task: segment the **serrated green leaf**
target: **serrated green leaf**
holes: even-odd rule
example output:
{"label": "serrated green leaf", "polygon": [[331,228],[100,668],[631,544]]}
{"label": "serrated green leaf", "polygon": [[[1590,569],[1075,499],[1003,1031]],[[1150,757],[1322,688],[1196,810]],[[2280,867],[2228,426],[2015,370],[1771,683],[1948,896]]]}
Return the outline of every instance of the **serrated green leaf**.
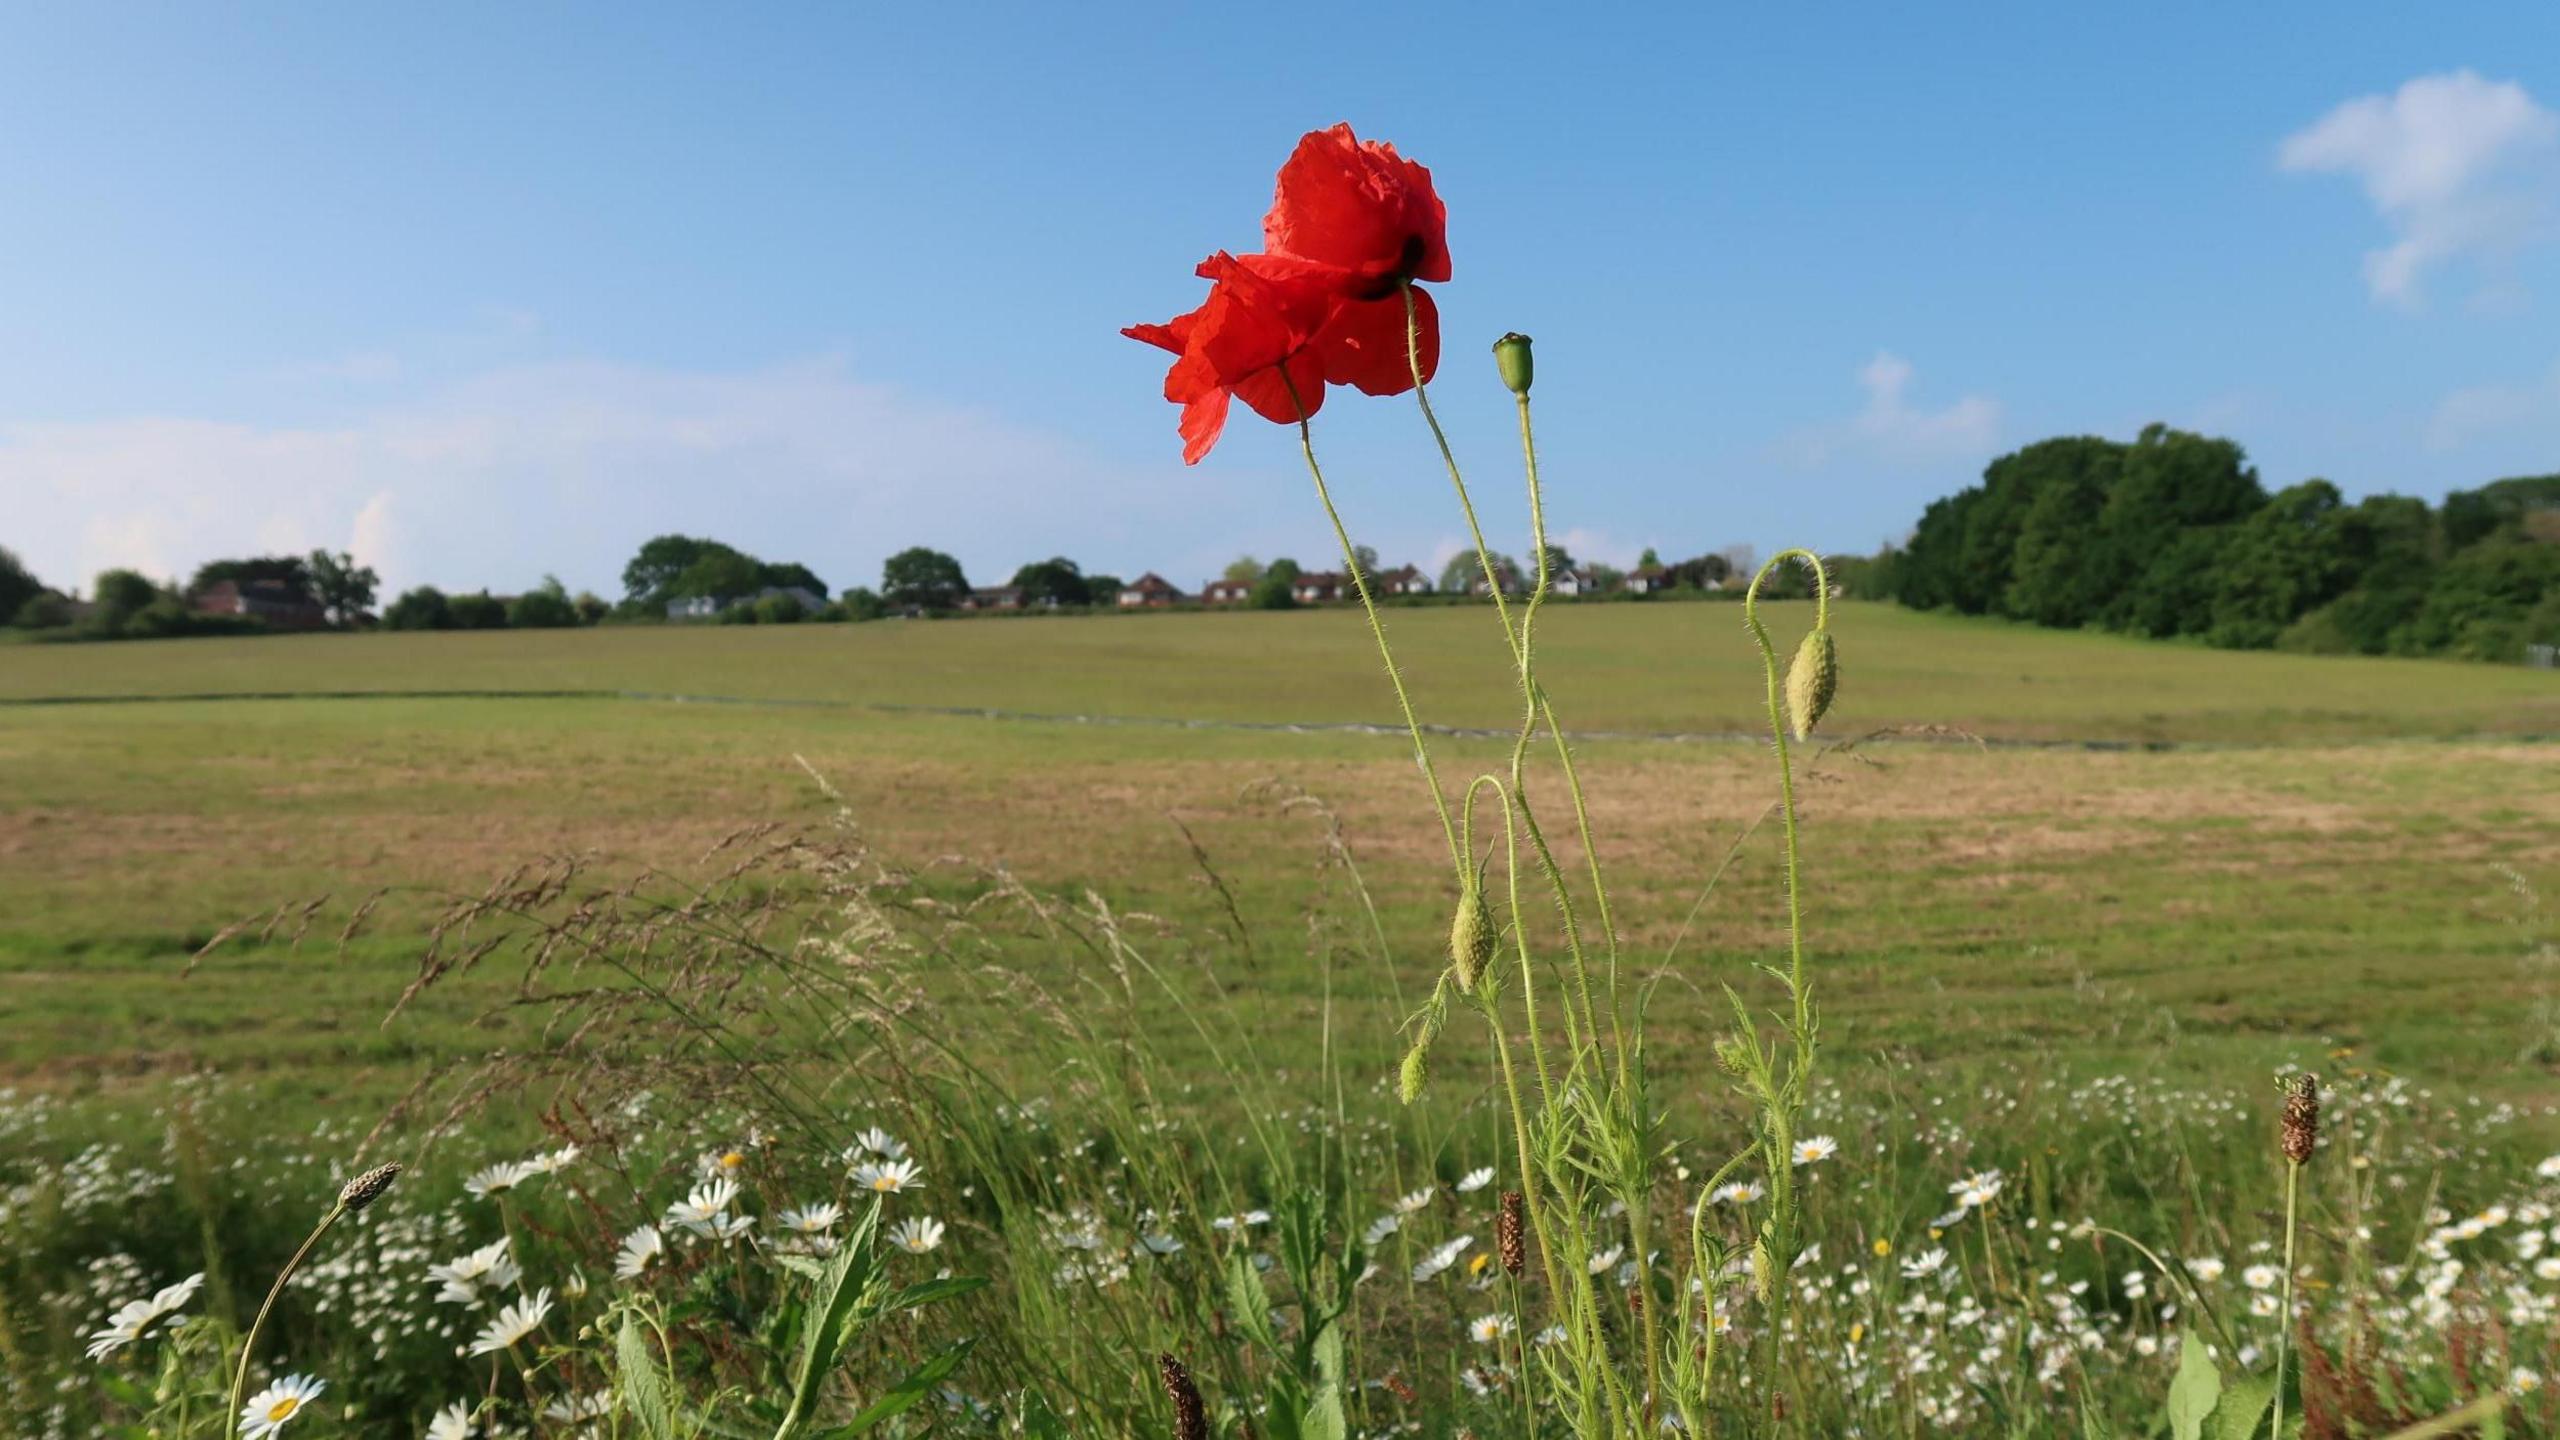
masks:
{"label": "serrated green leaf", "polygon": [[893,1294],[881,1308],[884,1315],[935,1303],[983,1288],[988,1282],[984,1277],[954,1276],[927,1281],[905,1287]]}
{"label": "serrated green leaf", "polygon": [[1232,1322],[1250,1338],[1267,1347],[1275,1346],[1270,1299],[1262,1278],[1248,1253],[1239,1252],[1229,1255],[1227,1296]]}
{"label": "serrated green leaf", "polygon": [[2261,1376],[2251,1375],[2238,1378],[2225,1388],[2206,1428],[2207,1440],[2251,1440],[2266,1414],[2277,1390],[2273,1375]]}
{"label": "serrated green leaf", "polygon": [[2221,1397],[2221,1377],[2202,1343],[2191,1330],[2185,1333],[2179,1369],[2168,1391],[2166,1410],[2173,1440],[2203,1440],[2203,1426]]}
{"label": "serrated green leaf", "polygon": [[676,1440],[677,1431],[667,1381],[659,1371],[637,1316],[626,1311],[617,1337],[616,1358],[624,1400],[649,1440]]}

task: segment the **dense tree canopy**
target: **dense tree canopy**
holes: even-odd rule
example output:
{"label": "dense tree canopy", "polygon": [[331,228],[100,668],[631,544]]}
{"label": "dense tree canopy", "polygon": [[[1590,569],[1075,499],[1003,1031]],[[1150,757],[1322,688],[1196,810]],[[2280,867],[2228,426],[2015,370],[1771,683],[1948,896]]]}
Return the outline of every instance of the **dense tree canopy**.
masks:
{"label": "dense tree canopy", "polygon": [[899,552],[884,562],[882,596],[894,605],[940,609],[955,606],[970,588],[960,563],[953,556],[920,545]]}

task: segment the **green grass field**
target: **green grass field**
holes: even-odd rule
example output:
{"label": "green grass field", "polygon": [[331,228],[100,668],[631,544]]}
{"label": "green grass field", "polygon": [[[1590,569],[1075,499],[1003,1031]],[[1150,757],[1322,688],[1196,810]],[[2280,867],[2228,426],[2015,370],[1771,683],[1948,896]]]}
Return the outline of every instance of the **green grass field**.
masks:
{"label": "green grass field", "polygon": [[[426,1059],[486,1049],[499,1036],[458,999],[384,1030],[377,1022],[413,962],[425,897],[399,894],[344,961],[325,942],[237,946],[182,982],[184,961],[219,926],[283,902],[390,887],[472,887],[521,859],[573,849],[681,869],[740,826],[823,822],[831,811],[798,759],[838,786],[874,842],[912,860],[960,854],[1206,931],[1223,922],[1185,838],[1196,836],[1264,942],[1229,989],[1283,1027],[1315,1024],[1319,984],[1304,957],[1316,828],[1249,791],[1267,779],[1317,795],[1339,811],[1414,986],[1427,982],[1449,904],[1436,834],[1401,734],[1326,727],[1394,716],[1356,615],[1334,612],[785,627],[343,636],[0,649],[0,699],[78,702],[0,705],[0,959],[12,999],[0,1078],[79,1088],[212,1065],[308,1090],[394,1089]],[[2502,1089],[2544,1084],[2549,1071],[2513,1063],[2545,1040],[2529,890],[2560,886],[2560,752],[2528,738],[2560,730],[2560,681],[2546,673],[2444,663],[2234,654],[1846,606],[1837,618],[1845,675],[1830,737],[1931,725],[1998,740],[2175,743],[2159,749],[1868,743],[1821,756],[1807,801],[1815,934],[1836,1044],[1933,1063],[2109,1062],[2176,1049],[2184,1063],[2248,1068],[2352,1044],[2388,1065]],[[1662,972],[1665,1023],[1709,1022],[1711,989],[1780,935],[1771,833],[1754,834],[1701,908],[1701,890],[1774,791],[1762,747],[1745,739],[1761,705],[1756,660],[1730,605],[1557,606],[1545,623],[1542,672],[1579,747],[1633,962]],[[1426,723],[1487,729],[1514,723],[1493,619],[1484,610],[1418,609],[1389,616]],[[1385,1063],[1397,1018],[1377,977],[1352,978],[1350,1044]],[[1499,765],[1503,741],[1444,737],[1445,776]],[[617,697],[616,692],[798,703],[722,704]],[[125,699],[354,692],[371,698]]]}

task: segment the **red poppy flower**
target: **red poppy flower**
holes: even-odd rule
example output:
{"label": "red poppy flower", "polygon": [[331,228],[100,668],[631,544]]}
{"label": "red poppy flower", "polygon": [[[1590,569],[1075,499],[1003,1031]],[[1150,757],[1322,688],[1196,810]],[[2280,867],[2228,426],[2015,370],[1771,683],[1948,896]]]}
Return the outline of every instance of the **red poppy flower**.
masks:
{"label": "red poppy flower", "polygon": [[1317,340],[1344,303],[1325,278],[1302,267],[1248,265],[1265,257],[1237,257],[1220,252],[1202,263],[1197,272],[1214,283],[1202,306],[1165,324],[1128,326],[1122,333],[1177,354],[1163,386],[1166,399],[1184,407],[1179,426],[1186,463],[1197,463],[1213,446],[1224,426],[1231,398],[1240,398],[1258,413],[1277,423],[1292,424],[1320,409],[1328,370]]}
{"label": "red poppy flower", "polygon": [[[1370,299],[1349,298],[1355,287],[1350,273],[1333,266],[1280,254],[1251,254],[1229,258],[1236,267],[1274,284],[1332,294],[1334,305],[1312,338],[1327,383],[1351,385],[1374,397],[1401,394],[1412,388],[1413,360],[1408,355],[1407,319],[1402,296],[1393,293]],[[1413,321],[1421,371],[1426,383],[1436,372],[1440,343],[1437,309],[1427,292],[1415,288]]]}
{"label": "red poppy flower", "polygon": [[1279,172],[1273,205],[1265,220],[1265,248],[1344,271],[1355,299],[1391,295],[1401,281],[1446,282],[1452,268],[1446,244],[1446,210],[1425,167],[1399,156],[1391,144],[1359,141],[1347,123],[1305,135]]}

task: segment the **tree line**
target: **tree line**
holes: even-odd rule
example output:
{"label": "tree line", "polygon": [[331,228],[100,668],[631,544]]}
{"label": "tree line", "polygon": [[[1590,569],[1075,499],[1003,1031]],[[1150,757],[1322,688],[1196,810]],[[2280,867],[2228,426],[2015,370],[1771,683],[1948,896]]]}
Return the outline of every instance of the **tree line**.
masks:
{"label": "tree line", "polygon": [[1929,505],[1907,543],[1854,568],[1851,589],[1923,608],[2002,616],[2060,628],[2092,627],[2151,637],[2194,637],[2217,647],[2522,660],[2530,646],[2560,643],[2560,475],[2509,479],[2449,494],[2441,505],[2387,493],[2348,503],[2334,484],[2314,478],[2269,494],[2237,442],[2152,425],[2129,444],[2088,436],[2047,439],[1993,460],[1979,483]]}

